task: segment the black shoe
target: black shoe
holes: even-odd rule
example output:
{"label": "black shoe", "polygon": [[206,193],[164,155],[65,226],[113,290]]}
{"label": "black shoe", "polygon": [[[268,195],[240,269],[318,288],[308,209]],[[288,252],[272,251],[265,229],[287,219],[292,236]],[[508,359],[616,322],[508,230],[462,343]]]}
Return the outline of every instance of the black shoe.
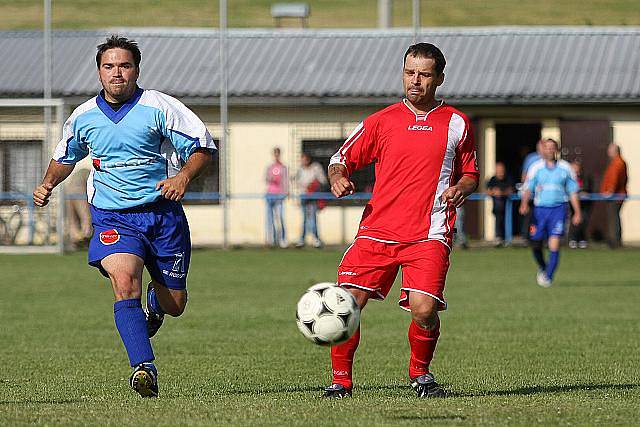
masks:
{"label": "black shoe", "polygon": [[149,298],[150,294],[151,284],[149,284],[147,288],[147,300],[146,309],[144,310],[149,338],[153,337],[158,331],[162,325],[164,320],[164,314],[158,313],[153,310]]}
{"label": "black shoe", "polygon": [[149,397],[158,397],[157,371],[155,367],[152,363],[145,363],[137,366],[134,370],[130,378],[130,387],[144,398]]}
{"label": "black shoe", "polygon": [[347,388],[342,385],[338,384],[333,384],[330,386],[325,388],[322,398],[331,398],[335,399],[352,398],[352,392],[350,388]]}
{"label": "black shoe", "polygon": [[414,390],[418,397],[425,398],[443,398],[446,394],[444,390],[440,385],[436,383],[433,374],[427,373],[411,380],[411,386]]}

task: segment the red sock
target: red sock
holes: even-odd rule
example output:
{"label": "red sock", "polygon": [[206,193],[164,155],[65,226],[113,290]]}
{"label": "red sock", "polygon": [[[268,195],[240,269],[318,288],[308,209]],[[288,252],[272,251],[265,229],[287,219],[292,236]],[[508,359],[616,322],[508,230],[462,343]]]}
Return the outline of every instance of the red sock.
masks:
{"label": "red sock", "polygon": [[409,328],[408,335],[411,351],[409,370],[409,374],[410,378],[415,378],[429,372],[429,366],[433,356],[439,335],[440,323],[438,319],[435,329],[429,330],[419,327],[413,319]]}
{"label": "red sock", "polygon": [[354,335],[345,342],[341,344],[331,347],[331,354],[333,378],[333,384],[340,384],[348,388],[352,388],[352,370],[354,355],[359,344],[360,338],[360,328],[358,328]]}

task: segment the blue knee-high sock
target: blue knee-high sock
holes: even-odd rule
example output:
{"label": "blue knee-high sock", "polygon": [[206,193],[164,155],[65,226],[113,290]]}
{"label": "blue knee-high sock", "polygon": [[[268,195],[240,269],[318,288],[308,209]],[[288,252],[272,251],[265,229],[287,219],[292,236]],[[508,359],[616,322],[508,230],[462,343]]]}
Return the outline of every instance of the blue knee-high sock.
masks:
{"label": "blue knee-high sock", "polygon": [[544,259],[544,257],[542,247],[535,247],[532,249],[533,255],[538,265],[541,270],[545,270],[547,267],[547,265]]}
{"label": "blue knee-high sock", "polygon": [[116,325],[127,352],[130,361],[130,365],[133,367],[145,362],[151,362],[155,359],[148,334],[145,316],[139,299],[129,299],[114,302],[114,316]]}
{"label": "blue knee-high sock", "polygon": [[559,262],[559,251],[550,251],[549,261],[546,270],[546,274],[549,279],[552,279]]}
{"label": "blue knee-high sock", "polygon": [[163,310],[156,294],[155,289],[151,288],[147,294],[147,307],[150,307],[153,312],[160,314],[165,314],[164,310]]}

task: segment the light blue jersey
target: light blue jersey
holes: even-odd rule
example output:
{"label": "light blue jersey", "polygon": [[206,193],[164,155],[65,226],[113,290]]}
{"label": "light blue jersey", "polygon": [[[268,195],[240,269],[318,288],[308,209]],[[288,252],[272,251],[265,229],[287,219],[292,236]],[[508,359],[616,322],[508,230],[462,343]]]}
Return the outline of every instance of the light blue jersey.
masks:
{"label": "light blue jersey", "polygon": [[130,208],[153,202],[162,197],[156,186],[159,181],[175,175],[193,152],[198,148],[216,149],[213,139],[200,119],[178,100],[160,92],[138,88],[132,98],[122,105],[117,112],[110,107],[101,94],[77,107],[64,125],[63,136],[54,153],[53,159],[60,164],[74,164],[90,154],[94,166],[87,181],[87,194],[89,203],[101,209],[118,210]]}
{"label": "light blue jersey", "polygon": [[524,184],[524,189],[531,191],[534,195],[534,206],[545,207],[553,207],[561,205],[567,202],[570,194],[578,192],[579,188],[575,175],[568,162],[561,160],[555,162],[555,167],[548,167],[544,159],[540,159],[531,165],[528,171],[526,180]]}
{"label": "light blue jersey", "polygon": [[540,160],[541,158],[540,154],[536,151],[535,152],[529,153],[525,158],[523,161],[522,172],[525,176],[528,172],[528,171],[532,164]]}

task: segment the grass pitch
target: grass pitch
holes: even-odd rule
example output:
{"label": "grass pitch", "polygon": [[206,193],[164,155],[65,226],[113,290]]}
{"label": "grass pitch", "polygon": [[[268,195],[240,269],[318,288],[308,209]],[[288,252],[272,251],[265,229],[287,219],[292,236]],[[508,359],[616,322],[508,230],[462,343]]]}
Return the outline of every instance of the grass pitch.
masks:
{"label": "grass pitch", "polygon": [[534,266],[528,249],[455,251],[445,293],[451,307],[442,316],[442,334],[432,369],[452,396],[443,400],[417,400],[407,385],[408,342],[405,334],[410,317],[396,306],[397,284],[386,303],[372,302],[364,312],[362,339],[356,360],[354,399],[343,401],[318,400],[321,388],[330,382],[328,349],[309,344],[298,332],[294,320],[295,303],[309,284],[333,279],[341,251],[206,250],[194,252],[189,286],[190,300],[186,313],[180,319],[168,319],[153,342],[160,374],[160,399],[143,400],[128,388],[129,364],[113,323],[111,291],[107,281],[85,263],[85,253],[61,257],[48,255],[0,256],[0,270],[4,274],[0,310],[0,425],[408,425],[427,423],[442,425],[496,424],[501,425],[631,425],[637,423],[640,400],[640,374],[638,370],[640,286],[637,250],[598,250],[563,251],[555,285],[547,290],[536,286]]}

